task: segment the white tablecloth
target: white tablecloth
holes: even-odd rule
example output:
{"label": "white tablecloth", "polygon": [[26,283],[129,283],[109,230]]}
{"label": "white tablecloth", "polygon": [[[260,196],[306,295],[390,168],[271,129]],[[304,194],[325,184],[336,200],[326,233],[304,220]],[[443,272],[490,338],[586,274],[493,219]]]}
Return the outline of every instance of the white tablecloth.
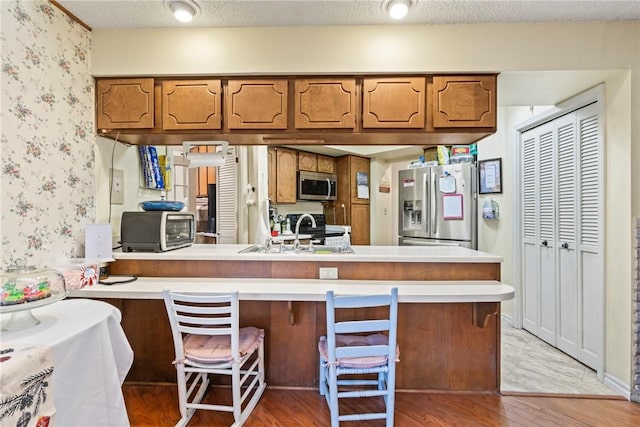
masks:
{"label": "white tablecloth", "polygon": [[[83,427],[90,426],[128,426],[129,422],[122,392],[121,385],[133,362],[133,352],[120,325],[121,315],[119,310],[111,305],[100,301],[80,299],[70,299],[35,309],[31,312],[42,322],[32,328],[16,332],[1,332],[0,337],[3,347],[10,345],[22,346],[26,344],[38,346],[51,346],[53,353],[53,393],[56,412],[54,425]],[[3,322],[8,319],[3,315]]]}

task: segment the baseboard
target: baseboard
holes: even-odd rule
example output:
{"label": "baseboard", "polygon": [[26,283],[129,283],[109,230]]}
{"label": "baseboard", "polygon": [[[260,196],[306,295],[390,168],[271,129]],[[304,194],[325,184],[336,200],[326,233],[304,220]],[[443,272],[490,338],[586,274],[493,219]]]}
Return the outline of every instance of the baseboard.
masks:
{"label": "baseboard", "polygon": [[512,316],[502,313],[501,314],[501,319],[505,321],[510,325],[513,326],[513,320]]}
{"label": "baseboard", "polygon": [[628,400],[632,399],[631,398],[631,393],[630,386],[621,380],[614,376],[608,373],[604,373],[604,384],[608,386],[613,389],[617,393],[623,396]]}

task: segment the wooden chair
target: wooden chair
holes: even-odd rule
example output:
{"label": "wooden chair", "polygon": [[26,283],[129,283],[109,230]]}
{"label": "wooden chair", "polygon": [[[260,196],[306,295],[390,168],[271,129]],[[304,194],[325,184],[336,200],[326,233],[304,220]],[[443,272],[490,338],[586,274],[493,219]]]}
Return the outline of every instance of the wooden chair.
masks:
{"label": "wooden chair", "polygon": [[[331,427],[338,427],[340,421],[351,421],[385,419],[387,427],[394,426],[395,366],[399,356],[396,342],[397,330],[397,288],[393,288],[388,295],[348,296],[335,296],[333,291],[327,292],[326,301],[327,335],[321,337],[318,346],[320,354],[320,394],[325,396],[331,415]],[[386,412],[353,414],[339,414],[339,399],[348,398],[375,397],[383,396]],[[383,319],[375,319],[359,320],[358,312],[372,312],[366,308],[388,306],[388,316]],[[377,379],[367,379],[367,375],[361,374],[377,374]],[[336,321],[337,316],[341,321]]]}
{"label": "wooden chair", "polygon": [[[239,328],[239,303],[237,291],[225,295],[215,294],[181,294],[165,289],[163,295],[171,327],[175,350],[175,361],[181,418],[177,425],[185,427],[197,409],[232,412],[235,421],[231,426],[241,426],[252,412],[266,387],[264,365],[264,330],[253,327]],[[232,405],[205,404],[201,403],[210,381],[209,374],[227,375],[231,377]],[[244,404],[249,396],[250,400]]]}

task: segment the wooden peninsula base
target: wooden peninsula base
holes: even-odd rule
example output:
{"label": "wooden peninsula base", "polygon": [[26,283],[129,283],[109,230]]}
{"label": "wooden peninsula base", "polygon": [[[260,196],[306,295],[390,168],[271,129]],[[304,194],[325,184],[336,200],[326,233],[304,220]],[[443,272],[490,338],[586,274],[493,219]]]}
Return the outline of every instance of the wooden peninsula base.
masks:
{"label": "wooden peninsula base", "polygon": [[[111,275],[137,275],[141,277],[135,284],[107,286],[96,285],[89,289],[72,291],[71,296],[104,299],[119,308],[123,317],[121,322],[135,354],[134,363],[126,380],[134,382],[175,382],[173,345],[169,325],[160,292],[163,287],[186,291],[222,292],[228,289],[239,289],[241,299],[241,324],[264,328],[266,333],[265,354],[268,386],[316,387],[318,383],[318,337],[326,333],[324,293],[329,289],[355,293],[379,289],[380,293],[392,286],[399,286],[398,342],[400,349],[400,361],[397,366],[396,385],[398,389],[415,390],[498,392],[500,385],[500,301],[513,298],[513,288],[500,283],[500,258],[461,248],[457,255],[439,256],[416,247],[417,256],[385,257],[391,261],[381,262],[367,259],[367,251],[356,247],[356,257],[311,255],[294,259],[245,254],[236,254],[240,245],[201,245],[210,247],[212,252],[205,257],[199,248],[196,255],[178,252],[159,254],[114,254],[116,262],[111,264]],[[337,268],[339,280],[318,280],[319,268]],[[223,255],[223,249],[232,246],[234,256]]]}

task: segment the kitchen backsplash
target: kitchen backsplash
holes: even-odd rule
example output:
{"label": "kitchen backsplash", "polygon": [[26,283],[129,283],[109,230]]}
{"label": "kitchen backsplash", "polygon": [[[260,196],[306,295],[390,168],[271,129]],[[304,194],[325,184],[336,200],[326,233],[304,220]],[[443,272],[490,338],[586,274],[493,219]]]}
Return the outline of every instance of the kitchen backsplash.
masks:
{"label": "kitchen backsplash", "polygon": [[2,159],[2,184],[0,188],[0,234],[2,241],[0,268],[5,268],[23,262],[36,266],[49,265],[55,258],[80,256],[83,252],[85,224],[94,222],[95,214],[94,156],[95,135],[93,129],[94,103],[93,80],[89,72],[91,33],[69,18],[46,0],[32,1],[1,1],[2,127],[0,155]]}

